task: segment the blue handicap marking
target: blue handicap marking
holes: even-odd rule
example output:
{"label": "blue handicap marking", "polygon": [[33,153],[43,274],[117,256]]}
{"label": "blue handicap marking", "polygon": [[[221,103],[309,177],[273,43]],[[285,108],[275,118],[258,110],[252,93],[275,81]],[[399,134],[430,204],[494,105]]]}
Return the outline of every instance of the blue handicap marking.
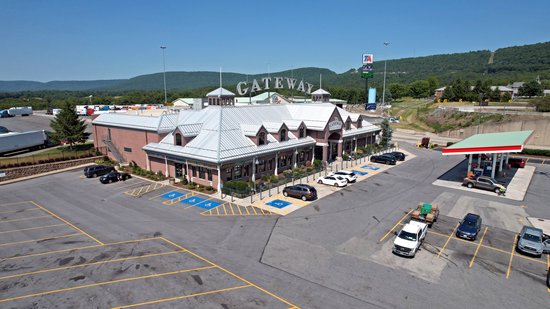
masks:
{"label": "blue handicap marking", "polygon": [[200,203],[206,200],[203,198],[195,196],[192,196],[181,200],[180,202],[186,204],[191,205],[195,205]]}
{"label": "blue handicap marking", "polygon": [[362,166],[361,167],[361,168],[373,170],[375,171],[381,169],[379,168],[374,166],[368,165],[364,165]]}
{"label": "blue handicap marking", "polygon": [[281,200],[277,199],[272,201],[271,201],[265,204],[267,205],[278,208],[280,209],[292,204],[291,202]]}
{"label": "blue handicap marking", "polygon": [[199,207],[208,210],[212,209],[220,205],[221,205],[221,203],[216,201],[208,200],[194,205],[195,207]]}
{"label": "blue handicap marking", "polygon": [[162,195],[161,194],[161,198],[168,199],[174,199],[183,196],[184,194],[180,192],[176,191],[171,191],[166,193]]}
{"label": "blue handicap marking", "polygon": [[357,170],[352,170],[352,172],[360,176],[364,176],[368,174],[368,172],[365,172]]}

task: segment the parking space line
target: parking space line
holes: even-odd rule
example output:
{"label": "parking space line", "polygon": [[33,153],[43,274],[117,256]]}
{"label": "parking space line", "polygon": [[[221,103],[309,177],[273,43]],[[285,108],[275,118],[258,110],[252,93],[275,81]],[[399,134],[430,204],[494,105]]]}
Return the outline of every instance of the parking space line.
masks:
{"label": "parking space line", "polygon": [[0,260],[11,260],[38,256],[58,253],[65,252],[87,249],[91,248],[95,248],[104,246],[108,246],[121,244],[141,242],[141,241],[156,240],[161,239],[158,237],[151,237],[153,238],[149,238],[134,240],[116,242],[105,244],[97,245],[93,245],[80,247],[64,249],[52,251],[47,251],[45,252],[22,255],[10,257],[0,257]]}
{"label": "parking space line", "polygon": [[61,270],[65,270],[77,268],[94,265],[98,265],[111,263],[123,261],[141,259],[143,258],[159,256],[175,254],[186,252],[186,250],[176,250],[178,251],[173,251],[157,253],[137,256],[122,258],[115,259],[81,264],[63,267],[59,267],[55,268],[45,269],[29,272],[0,277],[0,280],[2,280],[19,277],[38,274],[57,271]]}
{"label": "parking space line", "polygon": [[42,241],[47,240],[57,239],[62,238],[66,238],[74,236],[81,235],[81,233],[73,233],[71,234],[70,234],[55,236],[38,239],[34,239],[22,241],[12,242],[8,243],[0,244],[0,247],[12,245],[21,244],[25,243]]}
{"label": "parking space line", "polygon": [[24,201],[20,202],[16,202],[10,203],[0,204],[0,207],[3,207],[10,206],[23,204],[30,203],[30,201]]}
{"label": "parking space line", "polygon": [[517,235],[518,234],[514,235],[514,240],[511,252],[510,259],[506,275],[506,279],[508,279],[509,278],[512,262],[514,255],[515,250],[515,246],[517,239]]}
{"label": "parking space line", "polygon": [[150,181],[138,181],[138,182],[123,186],[117,187],[117,189],[129,188],[130,187],[141,184],[148,182]]}
{"label": "parking space line", "polygon": [[438,257],[440,257],[445,248],[455,233],[459,225],[459,223],[457,223],[451,234],[449,234],[448,238],[445,243],[441,249],[438,254]]}
{"label": "parking space line", "polygon": [[19,229],[3,231],[0,231],[0,234],[3,234],[15,232],[25,231],[39,229],[51,227],[61,226],[65,226],[67,224],[61,223],[59,224],[55,224],[43,226],[28,228]]}
{"label": "parking space line", "polygon": [[40,208],[51,215],[52,216],[67,224],[75,229],[88,237],[96,242],[101,245],[104,245],[104,243],[98,240],[81,229],[77,227],[71,223],[60,217],[54,213],[44,207],[33,201],[30,202],[34,204],[34,205]]}
{"label": "parking space line", "polygon": [[384,240],[392,231],[393,233],[393,231],[405,218],[411,214],[414,209],[412,209],[406,214],[390,229],[379,241],[380,242]]}
{"label": "parking space line", "polygon": [[[242,211],[241,210],[241,206],[240,208],[237,204],[237,208],[239,212],[239,215],[243,215]],[[231,203],[230,204],[231,206]]]}
{"label": "parking space line", "polygon": [[204,266],[190,269],[186,269],[168,272],[148,275],[114,280],[95,283],[91,284],[60,289],[42,292],[24,295],[5,299],[0,299],[0,303],[17,300],[33,297],[41,296],[82,289],[99,286],[107,285],[117,283],[139,280],[173,275],[190,272],[203,270],[208,269],[215,268],[215,266]]}
{"label": "parking space line", "polygon": [[469,267],[470,268],[472,267],[473,263],[478,252],[480,247],[481,247],[482,243],[488,229],[487,227],[486,227],[482,236],[479,242],[475,252],[470,262]]}
{"label": "parking space line", "polygon": [[152,301],[145,302],[128,305],[121,306],[117,307],[113,307],[113,309],[119,309],[130,308],[140,306],[148,305],[177,300],[201,296],[218,293],[236,290],[253,286],[248,284],[246,285],[238,286],[234,287],[215,290],[204,292],[197,293],[188,295],[184,295],[175,297],[160,299]]}
{"label": "parking space line", "polygon": [[0,220],[0,223],[13,222],[29,220],[37,219],[42,218],[49,218],[52,216],[46,215],[45,216],[41,216],[31,217],[22,218],[6,220]]}
{"label": "parking space line", "polygon": [[[481,247],[499,252],[505,254],[510,254],[510,252],[506,250],[501,249],[482,244]],[[526,256],[520,255],[516,255],[516,257],[529,260],[535,262],[543,264],[547,264],[546,263],[536,259]],[[464,243],[472,245],[476,245],[477,243],[469,241],[464,239],[454,237],[453,240],[464,242]],[[429,234],[433,234],[438,236],[447,237],[449,235],[440,233],[433,231],[429,230]]]}
{"label": "parking space line", "polygon": [[28,209],[16,210],[4,211],[0,212],[0,214],[16,213],[20,213],[28,211],[39,210],[41,209],[39,208],[26,208]]}
{"label": "parking space line", "polygon": [[[272,293],[258,286],[243,278],[224,268],[199,255],[193,252],[188,250],[188,253],[205,262],[216,267],[221,270],[230,275],[248,284],[269,295],[292,307],[297,307],[297,306]],[[163,237],[159,237],[169,243],[181,249],[186,249],[181,246]]]}

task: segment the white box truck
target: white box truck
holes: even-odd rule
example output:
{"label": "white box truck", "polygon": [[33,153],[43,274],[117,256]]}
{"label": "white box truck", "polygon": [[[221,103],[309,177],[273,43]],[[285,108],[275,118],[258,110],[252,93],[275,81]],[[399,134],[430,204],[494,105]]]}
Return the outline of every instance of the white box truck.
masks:
{"label": "white box truck", "polygon": [[21,133],[15,132],[6,133],[0,135],[0,155],[21,150],[28,149],[36,149],[45,147],[47,143],[47,136],[44,130],[36,131],[22,132]]}

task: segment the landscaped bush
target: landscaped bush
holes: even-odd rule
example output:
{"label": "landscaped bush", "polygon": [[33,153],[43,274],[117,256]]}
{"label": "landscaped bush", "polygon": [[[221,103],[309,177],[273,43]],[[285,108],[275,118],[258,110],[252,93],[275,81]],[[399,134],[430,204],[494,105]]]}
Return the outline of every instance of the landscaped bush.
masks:
{"label": "landscaped bush", "polygon": [[550,156],[550,150],[540,149],[525,149],[520,153],[523,154],[531,155],[546,156]]}
{"label": "landscaped bush", "polygon": [[237,193],[249,193],[250,191],[250,187],[248,182],[244,181],[229,181],[225,183],[224,184],[224,188],[223,186],[222,192],[226,194]]}

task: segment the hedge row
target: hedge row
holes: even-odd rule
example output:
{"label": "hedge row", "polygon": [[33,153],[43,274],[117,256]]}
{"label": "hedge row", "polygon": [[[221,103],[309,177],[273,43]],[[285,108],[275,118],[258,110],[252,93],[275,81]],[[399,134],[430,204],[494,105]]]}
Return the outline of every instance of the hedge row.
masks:
{"label": "hedge row", "polygon": [[525,149],[520,153],[523,154],[529,155],[546,156],[550,156],[550,150],[540,149]]}
{"label": "hedge row", "polygon": [[91,153],[79,156],[75,156],[54,158],[48,159],[43,159],[32,162],[29,161],[25,162],[25,161],[16,163],[12,163],[2,164],[0,161],[0,168],[12,168],[29,166],[41,164],[51,163],[58,162],[67,161],[85,158],[92,157],[95,155]]}

